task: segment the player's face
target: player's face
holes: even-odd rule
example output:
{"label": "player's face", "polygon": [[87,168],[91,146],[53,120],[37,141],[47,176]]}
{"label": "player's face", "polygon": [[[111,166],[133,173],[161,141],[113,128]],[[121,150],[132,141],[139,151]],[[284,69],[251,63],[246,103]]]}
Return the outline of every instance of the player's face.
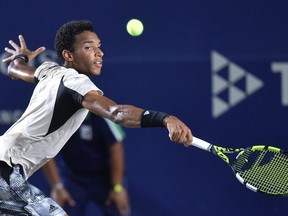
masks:
{"label": "player's face", "polygon": [[83,33],[76,35],[75,40],[74,47],[74,51],[71,53],[73,57],[73,61],[72,62],[73,66],[79,73],[83,73],[89,75],[100,75],[103,62],[103,57],[104,53],[102,52],[100,48],[101,44],[99,39],[95,32],[85,31]]}

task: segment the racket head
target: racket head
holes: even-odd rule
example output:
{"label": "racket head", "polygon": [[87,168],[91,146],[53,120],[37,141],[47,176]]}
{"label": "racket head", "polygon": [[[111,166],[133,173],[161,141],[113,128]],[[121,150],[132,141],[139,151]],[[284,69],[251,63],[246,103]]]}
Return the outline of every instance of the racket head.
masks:
{"label": "racket head", "polygon": [[236,175],[237,179],[248,188],[255,192],[263,193],[268,195],[279,196],[284,196],[288,194],[288,159],[287,152],[275,147],[271,146],[258,145],[247,148],[239,153],[236,158],[231,167]]}

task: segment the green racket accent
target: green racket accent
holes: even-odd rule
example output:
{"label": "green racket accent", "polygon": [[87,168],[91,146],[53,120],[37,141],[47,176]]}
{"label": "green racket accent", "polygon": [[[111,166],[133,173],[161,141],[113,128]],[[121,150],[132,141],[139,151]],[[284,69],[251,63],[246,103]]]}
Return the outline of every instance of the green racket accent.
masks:
{"label": "green racket accent", "polygon": [[281,152],[281,149],[280,149],[276,147],[268,146],[268,150],[277,152]]}
{"label": "green racket accent", "polygon": [[266,147],[263,145],[259,145],[251,147],[252,150],[262,150]]}
{"label": "green racket accent", "polygon": [[[240,152],[232,167],[236,175],[238,179],[250,189],[267,194],[274,195],[286,195],[288,192],[288,158],[287,154],[282,153],[282,151],[278,148],[270,146],[269,147],[261,146],[254,146],[251,148],[249,148],[244,151]],[[240,180],[238,177],[240,175]]]}
{"label": "green racket accent", "polygon": [[231,148],[227,148],[214,145],[213,144],[211,151],[213,153],[218,156],[227,163],[230,164],[230,160],[228,156],[224,154],[231,154],[240,152],[244,150],[244,148],[235,148],[237,149]]}

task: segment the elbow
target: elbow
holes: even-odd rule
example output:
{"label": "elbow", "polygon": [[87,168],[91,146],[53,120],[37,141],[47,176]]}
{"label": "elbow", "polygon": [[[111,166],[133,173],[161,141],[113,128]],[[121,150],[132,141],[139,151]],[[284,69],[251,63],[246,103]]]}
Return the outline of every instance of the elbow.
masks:
{"label": "elbow", "polygon": [[109,109],[110,119],[110,120],[117,124],[119,124],[126,127],[132,128],[136,128],[140,127],[140,123],[143,110],[129,105],[115,105],[117,106],[113,106]]}
{"label": "elbow", "polygon": [[117,124],[121,125],[126,126],[124,123],[126,122],[122,120],[124,119],[122,119],[118,117],[115,118],[114,117],[112,121]]}
{"label": "elbow", "polygon": [[114,106],[110,108],[109,113],[109,119],[114,122],[114,123],[119,124],[123,123],[123,116],[122,116],[118,106]]}
{"label": "elbow", "polygon": [[109,108],[109,119],[115,123],[118,124],[122,125],[127,126],[126,124],[127,118],[127,112],[124,106],[122,105],[114,105]]}

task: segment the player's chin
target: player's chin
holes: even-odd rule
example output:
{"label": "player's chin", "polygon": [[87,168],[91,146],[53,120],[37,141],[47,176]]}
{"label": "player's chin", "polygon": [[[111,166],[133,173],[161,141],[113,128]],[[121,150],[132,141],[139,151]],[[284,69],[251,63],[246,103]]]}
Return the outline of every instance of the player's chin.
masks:
{"label": "player's chin", "polygon": [[101,69],[99,68],[92,70],[91,73],[92,74],[95,76],[99,76],[101,73]]}

